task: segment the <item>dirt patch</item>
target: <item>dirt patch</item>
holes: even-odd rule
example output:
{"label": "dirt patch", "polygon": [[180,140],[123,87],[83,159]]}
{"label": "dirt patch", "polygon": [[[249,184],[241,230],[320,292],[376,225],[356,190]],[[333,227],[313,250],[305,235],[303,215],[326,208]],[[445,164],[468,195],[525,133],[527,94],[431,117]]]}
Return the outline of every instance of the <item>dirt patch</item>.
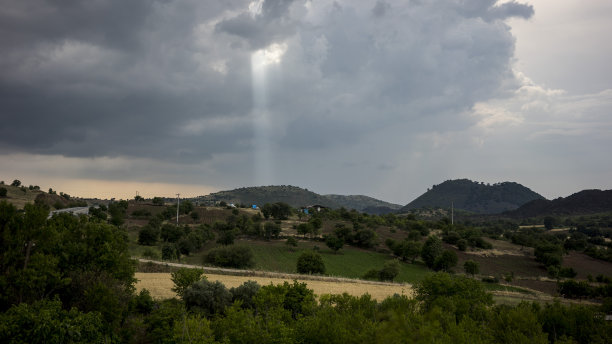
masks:
{"label": "dirt patch", "polygon": [[594,277],[600,274],[606,275],[612,277],[612,263],[590,257],[582,253],[572,251],[567,255],[563,256],[563,261],[562,265],[565,267],[572,267],[577,273],[577,279],[586,279],[589,274]]}
{"label": "dirt patch", "polygon": [[[387,297],[396,294],[412,296],[412,289],[410,285],[404,284],[373,284],[365,282],[340,282],[296,279],[299,282],[304,283],[318,295],[327,294],[340,294],[344,292],[354,296],[360,296],[367,293],[371,295],[375,300],[381,301]],[[158,299],[171,298],[177,295],[171,291],[173,284],[170,277],[170,273],[136,273],[135,276],[138,280],[135,287],[139,291],[144,288],[148,289],[153,297]],[[236,287],[249,280],[255,281],[261,285],[277,284],[281,284],[286,281],[290,282],[294,279],[250,276],[241,276],[210,274],[204,274],[209,281],[219,281],[229,288]]]}

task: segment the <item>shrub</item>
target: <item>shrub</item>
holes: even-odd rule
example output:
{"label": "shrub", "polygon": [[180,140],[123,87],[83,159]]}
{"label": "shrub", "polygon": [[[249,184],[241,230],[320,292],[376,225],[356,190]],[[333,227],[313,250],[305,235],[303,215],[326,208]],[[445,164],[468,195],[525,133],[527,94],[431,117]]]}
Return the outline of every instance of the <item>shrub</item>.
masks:
{"label": "shrub", "polygon": [[466,251],[468,244],[467,240],[463,239],[461,239],[457,241],[457,248],[461,251]]}
{"label": "shrub", "polygon": [[3,187],[1,187],[0,190],[0,197],[6,197],[7,195],[7,189]]}
{"label": "shrub", "polygon": [[250,268],[255,265],[252,251],[249,247],[237,246],[230,246],[228,247],[217,248],[210,251],[204,258],[204,263],[211,264],[216,266],[236,268]]}
{"label": "shrub", "polygon": [[379,279],[382,281],[391,281],[399,274],[400,264],[396,260],[392,260],[385,263],[382,269],[380,270],[379,275]]}
{"label": "shrub", "polygon": [[149,248],[148,248],[143,251],[142,256],[146,258],[153,259],[157,259],[159,258],[159,254],[155,251]]}
{"label": "shrub", "polygon": [[177,251],[175,245],[171,244],[164,244],[162,247],[162,260],[171,260],[176,259],[178,258]]}
{"label": "shrub", "polygon": [[297,273],[306,273],[308,274],[317,273],[323,274],[325,271],[325,267],[321,256],[315,252],[309,251],[305,251],[307,252],[302,253],[298,259],[297,264]]}

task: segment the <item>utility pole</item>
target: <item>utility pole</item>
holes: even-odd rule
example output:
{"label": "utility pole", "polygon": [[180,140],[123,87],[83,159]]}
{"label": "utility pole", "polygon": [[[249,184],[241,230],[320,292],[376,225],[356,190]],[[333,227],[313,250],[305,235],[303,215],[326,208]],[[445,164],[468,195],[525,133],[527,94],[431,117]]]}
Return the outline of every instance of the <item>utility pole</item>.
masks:
{"label": "utility pole", "polygon": [[177,223],[177,227],[179,224],[179,216],[180,200],[180,193],[175,194],[177,195],[177,221],[176,219]]}

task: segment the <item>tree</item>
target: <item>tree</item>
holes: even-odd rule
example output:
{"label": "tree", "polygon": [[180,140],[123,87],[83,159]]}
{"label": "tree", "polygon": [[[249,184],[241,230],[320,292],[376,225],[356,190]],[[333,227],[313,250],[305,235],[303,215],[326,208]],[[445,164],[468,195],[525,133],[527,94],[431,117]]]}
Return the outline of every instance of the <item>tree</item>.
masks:
{"label": "tree", "polygon": [[164,204],[164,199],[161,197],[154,197],[152,201],[152,202],[154,205],[163,206]]}
{"label": "tree", "polygon": [[479,264],[476,262],[472,260],[466,260],[464,264],[464,269],[465,273],[470,274],[473,276],[479,273]]}
{"label": "tree", "polygon": [[274,239],[278,237],[281,231],[281,226],[278,224],[271,222],[266,222],[264,225],[264,233],[266,240],[268,240],[274,237]]}
{"label": "tree", "polygon": [[556,221],[555,222],[555,218],[550,216],[546,216],[544,219],[544,225],[547,230],[549,230],[553,229],[554,226]]}
{"label": "tree", "polygon": [[312,232],[313,228],[311,224],[309,223],[302,223],[297,226],[297,233],[306,237],[306,235]]}
{"label": "tree", "polygon": [[183,297],[186,307],[190,310],[203,313],[208,316],[212,316],[216,314],[223,314],[226,308],[231,304],[232,296],[229,290],[219,281],[211,282],[205,279],[202,279],[184,290]]}
{"label": "tree", "polygon": [[293,252],[293,248],[294,248],[298,246],[298,242],[297,241],[294,237],[290,236],[292,237],[288,237],[286,241],[286,245],[290,247]]}
{"label": "tree", "polygon": [[204,256],[204,264],[211,264],[217,266],[235,268],[252,268],[255,264],[252,251],[249,247],[239,246],[230,246],[213,249]]}
{"label": "tree", "polygon": [[452,276],[447,273],[439,272],[427,276],[415,285],[416,299],[422,302],[423,310],[426,311],[432,310],[435,306],[453,313],[458,321],[465,316],[469,316],[473,319],[478,320],[484,320],[486,313],[486,308],[493,304],[492,295],[485,291],[480,281],[464,277],[456,276]]}
{"label": "tree", "polygon": [[138,243],[141,245],[151,246],[156,244],[157,241],[159,236],[159,231],[156,229],[148,225],[145,226],[140,229],[138,237]]}
{"label": "tree", "polygon": [[6,197],[7,195],[7,189],[3,187],[0,187],[0,197]]}
{"label": "tree", "polygon": [[442,253],[443,248],[442,247],[442,243],[440,239],[436,236],[430,236],[424,244],[421,252],[421,256],[426,265],[430,268],[433,268],[436,260]]}
{"label": "tree", "polygon": [[12,186],[18,187],[21,186],[21,181],[16,179],[11,183],[11,187]]}
{"label": "tree", "polygon": [[138,202],[144,201],[144,198],[142,196],[138,195],[137,194],[134,198],[135,201]]}
{"label": "tree", "polygon": [[458,258],[455,252],[450,250],[444,250],[440,256],[435,259],[434,266],[434,270],[439,271],[446,271],[448,272],[457,264]]}
{"label": "tree", "polygon": [[310,251],[305,251],[307,252],[302,253],[298,259],[297,264],[297,272],[303,274],[317,274],[317,273],[321,274],[325,273],[325,268],[322,257],[318,254],[314,252]]}
{"label": "tree", "polygon": [[172,291],[176,292],[179,297],[183,297],[184,293],[190,286],[198,281],[202,278],[204,271],[200,269],[180,268],[171,274],[171,279],[174,284]]}
{"label": "tree", "polygon": [[329,235],[325,236],[325,242],[328,247],[335,252],[336,254],[338,250],[342,248],[344,244],[344,240],[341,239],[334,235]]}

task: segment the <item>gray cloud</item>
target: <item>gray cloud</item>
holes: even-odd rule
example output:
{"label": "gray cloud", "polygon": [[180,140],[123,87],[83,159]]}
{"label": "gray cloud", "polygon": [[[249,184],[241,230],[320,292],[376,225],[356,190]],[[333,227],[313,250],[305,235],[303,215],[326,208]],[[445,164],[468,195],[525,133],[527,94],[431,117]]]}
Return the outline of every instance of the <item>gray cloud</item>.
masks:
{"label": "gray cloud", "polygon": [[[204,173],[224,185],[257,183],[252,176],[258,149],[269,146],[270,166],[276,177],[270,183],[298,184],[322,192],[343,192],[337,188],[373,181],[371,175],[390,180],[403,180],[408,173],[425,178],[444,178],[450,148],[462,149],[465,159],[469,160],[477,138],[487,141],[480,125],[515,120],[535,116],[531,111],[513,111],[522,115],[509,119],[502,116],[482,118],[471,115],[474,106],[495,99],[516,99],[516,91],[524,86],[513,71],[515,40],[506,21],[511,18],[531,18],[534,7],[513,1],[498,4],[496,0],[414,1],[241,1],[205,2],[193,0],[159,1],[35,1],[5,2],[0,8],[0,118],[0,154],[15,152],[85,158],[94,157],[145,158],[149,161],[178,162],[197,171],[184,178],[195,182]],[[567,129],[520,131],[534,140],[563,141],[557,137],[575,132],[576,123],[570,121]],[[396,185],[379,180],[369,188],[401,193]],[[271,59],[266,66],[255,66],[254,55],[264,53]],[[148,164],[135,164],[134,171],[149,170]]]}

